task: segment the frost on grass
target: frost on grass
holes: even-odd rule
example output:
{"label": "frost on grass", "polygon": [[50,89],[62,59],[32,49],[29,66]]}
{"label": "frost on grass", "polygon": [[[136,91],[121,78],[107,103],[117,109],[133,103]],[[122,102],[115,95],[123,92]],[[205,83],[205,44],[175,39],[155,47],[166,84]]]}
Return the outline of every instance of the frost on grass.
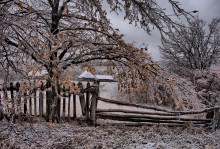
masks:
{"label": "frost on grass", "polygon": [[156,125],[150,127],[146,126],[140,127],[112,126],[108,125],[95,127],[89,127],[83,124],[70,123],[60,124],[51,124],[43,122],[39,123],[31,123],[13,124],[8,127],[8,123],[3,120],[0,124],[0,148],[68,148],[136,148],[141,149],[146,148],[150,148],[154,149],[161,148],[165,149],[184,148],[220,148],[220,130],[212,132],[209,130],[204,130],[204,128],[196,127],[176,127],[169,128],[165,126]]}

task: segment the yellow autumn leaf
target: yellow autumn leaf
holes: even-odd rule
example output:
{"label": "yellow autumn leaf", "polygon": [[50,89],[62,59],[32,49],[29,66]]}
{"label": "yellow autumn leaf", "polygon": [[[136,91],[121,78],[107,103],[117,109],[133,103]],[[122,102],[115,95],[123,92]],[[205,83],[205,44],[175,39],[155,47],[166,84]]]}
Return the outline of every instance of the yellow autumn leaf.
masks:
{"label": "yellow autumn leaf", "polygon": [[36,34],[34,37],[35,42],[38,43],[39,42],[38,37]]}
{"label": "yellow autumn leaf", "polygon": [[21,0],[18,1],[18,5],[21,9],[23,4]]}

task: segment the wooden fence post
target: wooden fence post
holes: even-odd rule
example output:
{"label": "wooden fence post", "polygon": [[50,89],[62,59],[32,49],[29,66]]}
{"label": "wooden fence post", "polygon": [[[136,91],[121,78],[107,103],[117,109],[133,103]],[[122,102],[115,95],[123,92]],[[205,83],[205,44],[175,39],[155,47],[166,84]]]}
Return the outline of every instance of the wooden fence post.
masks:
{"label": "wooden fence post", "polygon": [[[36,104],[37,100],[36,102],[37,98],[36,100],[36,93],[37,89],[35,87],[33,90],[33,96],[34,96],[33,98],[34,102],[33,100],[34,108],[33,106],[34,110],[34,111],[33,115],[37,116],[37,112],[36,108],[37,108]],[[34,84],[36,84],[36,81],[34,79]]]}
{"label": "wooden fence post", "polygon": [[98,85],[95,89],[94,93],[91,100],[91,125],[95,127],[96,125],[96,116],[97,102],[98,94],[99,90]]}
{"label": "wooden fence post", "polygon": [[[73,94],[73,118],[76,118],[76,96],[77,95]],[[73,86],[75,86],[75,83],[73,81]]]}
{"label": "wooden fence post", "polygon": [[1,102],[2,99],[1,94],[1,87],[0,90],[0,107],[2,103]]}
{"label": "wooden fence post", "polygon": [[68,121],[70,121],[70,88],[68,88],[68,95],[67,93],[68,97]]}
{"label": "wooden fence post", "polygon": [[[24,102],[23,100],[24,104],[23,102],[24,108],[24,113],[27,114],[27,90],[25,88],[24,96]],[[24,85],[26,88],[27,84],[26,81],[25,83],[24,81]]]}
{"label": "wooden fence post", "polygon": [[21,115],[20,117],[21,107],[21,96],[19,91],[20,85],[20,84],[18,81],[15,86],[17,97],[17,103],[16,101],[17,105],[17,111],[15,112],[19,112],[18,115],[18,120],[21,121]]}
{"label": "wooden fence post", "polygon": [[[48,90],[47,92],[46,90],[46,121],[50,122],[52,120],[51,109],[51,105],[52,95],[52,91]],[[46,86],[47,89],[51,87],[51,85],[49,81],[47,81]]]}
{"label": "wooden fence post", "polygon": [[44,87],[42,86],[44,86],[43,82],[40,83],[42,83],[40,88],[39,99],[39,115],[42,119],[43,113],[43,95]]}
{"label": "wooden fence post", "polygon": [[28,109],[29,107],[29,113],[31,117],[32,114],[32,107],[31,94],[30,90],[28,90],[28,97],[29,105]]}
{"label": "wooden fence post", "polygon": [[10,91],[11,97],[12,107],[14,107],[14,95],[13,90],[14,90],[13,86],[13,82],[10,82]]}
{"label": "wooden fence post", "polygon": [[[61,100],[58,96],[57,101],[57,106],[56,104],[57,108],[56,106],[57,119],[57,123],[59,123],[61,115],[60,112],[60,108]],[[61,93],[61,86],[59,83],[57,85],[58,91],[59,96]]]}
{"label": "wooden fence post", "polygon": [[216,118],[216,129],[220,129],[220,108],[219,108],[217,109],[216,110],[215,116]]}
{"label": "wooden fence post", "polygon": [[79,97],[80,103],[81,105],[82,115],[85,116],[85,105],[86,107],[85,102],[85,97],[83,91],[82,93],[83,89],[83,85],[81,81],[80,83],[79,81],[78,86],[80,89],[81,93]]}
{"label": "wooden fence post", "polygon": [[217,122],[216,129],[220,129],[220,109],[218,112],[218,116],[217,119],[218,117]]}
{"label": "wooden fence post", "polygon": [[33,105],[34,110],[33,115],[37,116],[37,108],[36,110],[37,106],[36,103],[37,103],[36,99],[37,101],[36,97],[36,93],[37,89],[35,89],[33,90],[33,94],[34,98],[33,96],[33,101],[34,107]]}
{"label": "wooden fence post", "polygon": [[62,89],[63,91],[63,99],[62,97],[63,102],[62,113],[62,117],[65,118],[65,107],[66,101],[65,103],[65,98],[66,92],[65,94],[66,91],[65,86],[64,84]]}
{"label": "wooden fence post", "polygon": [[89,121],[89,108],[90,104],[89,106],[90,102],[90,91],[89,86],[90,88],[90,84],[91,83],[87,82],[87,86],[86,89],[87,87],[86,96],[86,110],[85,108],[86,115],[86,120]]}
{"label": "wooden fence post", "polygon": [[219,109],[220,108],[216,109],[215,108],[214,113],[212,125],[212,130],[215,130],[219,128],[220,126],[219,125],[220,121],[219,123],[220,118],[220,114]]}

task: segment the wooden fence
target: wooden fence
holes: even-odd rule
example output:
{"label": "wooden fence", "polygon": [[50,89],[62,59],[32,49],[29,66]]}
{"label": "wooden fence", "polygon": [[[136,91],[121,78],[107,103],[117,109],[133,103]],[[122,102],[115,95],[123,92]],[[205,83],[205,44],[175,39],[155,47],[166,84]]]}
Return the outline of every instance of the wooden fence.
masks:
{"label": "wooden fence", "polygon": [[[68,118],[68,120],[73,119],[77,117],[77,108],[80,108],[81,116],[85,118],[89,124],[93,126],[97,126],[97,119],[106,119],[118,121],[130,122],[131,125],[151,125],[156,123],[169,125],[173,126],[190,124],[197,125],[202,125],[209,126],[213,129],[220,128],[220,106],[205,109],[197,111],[172,111],[162,108],[144,105],[134,104],[126,102],[121,102],[113,100],[103,98],[99,97],[99,88],[98,84],[92,85],[88,82],[85,89],[83,89],[83,84],[78,82],[78,87],[82,90],[80,95],[71,94],[63,85],[61,92],[62,98],[59,99],[57,104],[59,105],[58,116],[61,118]],[[51,105],[48,104],[48,100],[50,99],[50,91],[46,91],[42,88],[35,88],[31,95],[28,91],[21,96],[19,81],[16,84],[10,83],[10,85],[7,89],[7,91],[1,88],[0,91],[0,99],[2,99],[4,95],[4,92],[7,93],[8,100],[11,105],[15,110],[19,110],[24,113],[36,116],[42,116],[46,115]],[[212,116],[208,118],[193,118],[201,114],[205,115],[209,115],[211,113]],[[105,109],[105,104],[112,104],[117,106],[120,108],[111,108]],[[123,109],[123,107],[130,107],[131,110]],[[104,103],[100,109],[99,104],[100,102]],[[78,101],[80,107],[76,107]],[[140,110],[134,110],[138,108]]]}
{"label": "wooden fence", "polygon": [[[0,105],[3,104],[3,98],[6,99],[9,104],[10,107],[17,111],[34,116],[46,117],[48,111],[51,107],[48,102],[50,99],[51,91],[47,90],[46,89],[42,87],[33,89],[33,91],[32,92],[28,91],[24,93],[21,93],[21,89],[20,84],[19,82],[13,84],[11,81],[10,86],[9,85],[6,89],[4,88],[0,88]],[[68,120],[73,119],[79,117],[84,117],[88,120],[92,119],[91,118],[91,113],[89,109],[91,109],[91,99],[97,98],[98,94],[98,90],[96,85],[91,86],[90,82],[84,83],[84,85],[80,82],[77,84],[81,91],[81,93],[77,95],[70,93],[68,89],[63,86],[61,88],[60,93],[62,97],[58,99],[58,105],[59,110],[58,115],[59,118],[67,118]]]}
{"label": "wooden fence", "polygon": [[[134,104],[126,102],[121,102],[104,98],[98,97],[96,103],[100,102],[104,102],[104,103],[117,105],[120,108],[114,109],[106,109],[102,108],[102,109],[95,107],[95,116],[93,116],[97,119],[107,119],[119,121],[129,122],[131,123],[123,123],[121,124],[136,125],[152,125],[156,123],[168,125],[173,126],[179,126],[188,124],[199,125],[209,126],[213,129],[219,129],[220,127],[220,107],[214,107],[201,110],[197,111],[172,111],[162,108],[144,105]],[[207,115],[207,113],[213,113],[213,114],[212,118],[194,118],[195,116],[199,117],[199,115],[204,114],[202,115]],[[132,107],[132,110],[128,110],[121,108],[124,107]],[[94,125],[97,123],[93,121]],[[140,110],[134,110],[135,108]]]}

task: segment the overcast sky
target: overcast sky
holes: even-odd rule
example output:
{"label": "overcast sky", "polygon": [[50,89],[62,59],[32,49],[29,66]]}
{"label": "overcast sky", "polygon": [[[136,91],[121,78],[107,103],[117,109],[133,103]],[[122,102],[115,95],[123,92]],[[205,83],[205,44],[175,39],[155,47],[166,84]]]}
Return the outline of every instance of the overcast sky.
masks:
{"label": "overcast sky", "polygon": [[[148,45],[149,54],[150,53],[154,60],[160,60],[160,54],[158,50],[158,46],[160,43],[160,36],[158,32],[157,31],[153,31],[151,36],[146,33],[141,29],[133,26],[134,25],[129,25],[127,21],[123,21],[123,17],[119,15],[113,14],[112,13],[108,15],[114,27],[119,28],[120,32],[125,35],[124,38],[126,41],[131,43],[135,42],[136,46],[142,46],[142,43]],[[198,10],[199,11],[196,15],[205,20],[208,22],[214,17],[220,17],[220,0],[176,0],[180,2],[182,8],[183,8],[188,11]],[[166,8],[169,13],[170,6],[169,8],[168,0],[157,0],[162,8]]]}

